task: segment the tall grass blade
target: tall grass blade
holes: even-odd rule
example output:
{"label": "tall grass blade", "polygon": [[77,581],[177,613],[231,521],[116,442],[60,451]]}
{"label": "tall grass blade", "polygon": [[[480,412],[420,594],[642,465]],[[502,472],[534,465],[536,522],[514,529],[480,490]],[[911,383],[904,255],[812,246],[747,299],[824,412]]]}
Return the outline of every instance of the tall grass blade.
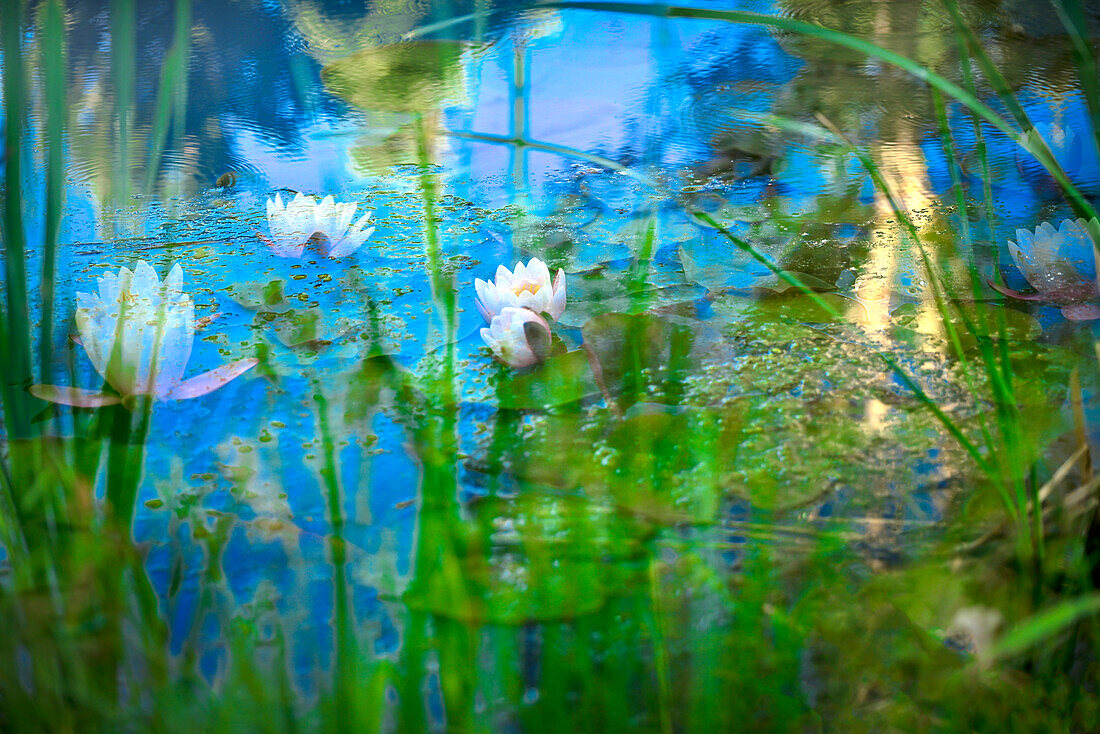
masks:
{"label": "tall grass blade", "polygon": [[330,523],[329,554],[333,577],[333,626],[335,665],[334,680],[335,732],[353,731],[356,710],[354,693],[355,679],[355,662],[359,654],[351,624],[351,608],[348,590],[346,542],[344,536],[344,519],[334,437],[330,426],[327,401],[318,383],[314,397],[318,414],[318,423],[324,456],[324,462],[321,471]]}
{"label": "tall grass blade", "polygon": [[32,380],[30,315],[28,301],[26,266],[26,243],[23,217],[22,172],[25,112],[27,104],[25,67],[23,61],[22,36],[24,3],[20,0],[0,0],[0,48],[3,54],[3,69],[5,190],[3,225],[7,303],[7,324],[4,357],[0,362],[4,386],[6,427],[9,439],[28,437],[32,432],[30,399],[24,391]]}
{"label": "tall grass blade", "polygon": [[40,53],[42,66],[46,107],[46,199],[45,226],[40,287],[41,301],[41,314],[39,342],[39,379],[44,383],[50,382],[51,376],[57,247],[62,217],[65,181],[64,138],[67,112],[66,91],[67,58],[66,53],[64,8],[61,0],[48,0],[42,8]]}
{"label": "tall grass blade", "polygon": [[1068,178],[1052,153],[1047,143],[1038,133],[1026,112],[1003,75],[986,52],[977,36],[966,22],[958,8],[956,0],[943,0],[951,16],[957,33],[962,39],[1001,101],[1031,142],[1031,148],[1027,148],[1054,177],[1061,186],[1079,215],[1089,219],[1097,215],[1089,202],[1081,197],[1075,186],[1067,187]]}
{"label": "tall grass blade", "polygon": [[1091,594],[1060,603],[1035,615],[1021,624],[1010,630],[994,644],[991,655],[994,659],[1002,659],[1019,655],[1058,634],[1082,618],[1100,613],[1100,594]]}
{"label": "tall grass blade", "polygon": [[177,137],[182,135],[183,116],[180,111],[185,110],[190,54],[191,19],[191,0],[176,0],[175,6],[173,43],[165,58],[161,72],[151,137],[150,156],[146,169],[145,191],[153,192],[171,127]]}
{"label": "tall grass blade", "polygon": [[1094,44],[1089,38],[1086,14],[1081,0],[1052,0],[1052,4],[1068,33],[1074,52],[1074,57],[1083,96],[1092,124],[1093,141],[1098,155],[1100,155],[1100,75]]}
{"label": "tall grass blade", "polygon": [[112,78],[114,83],[116,128],[115,153],[115,172],[112,190],[116,205],[120,205],[129,197],[131,165],[130,155],[135,96],[134,68],[136,56],[134,0],[110,0],[110,23]]}

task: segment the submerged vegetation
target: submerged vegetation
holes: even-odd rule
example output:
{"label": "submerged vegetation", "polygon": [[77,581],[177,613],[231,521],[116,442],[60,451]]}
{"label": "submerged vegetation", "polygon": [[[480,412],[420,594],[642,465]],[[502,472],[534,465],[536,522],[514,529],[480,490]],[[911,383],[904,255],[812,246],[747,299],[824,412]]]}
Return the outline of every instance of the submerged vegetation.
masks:
{"label": "submerged vegetation", "polygon": [[1100,371],[1097,198],[1100,194],[1100,10],[1083,0],[1054,0],[1042,14],[1021,3],[776,1],[763,11],[628,3],[375,3],[358,16],[316,0],[270,3],[0,1],[4,141],[0,495],[0,727],[13,731],[1092,731],[1100,717],[1100,482],[1094,470]]}

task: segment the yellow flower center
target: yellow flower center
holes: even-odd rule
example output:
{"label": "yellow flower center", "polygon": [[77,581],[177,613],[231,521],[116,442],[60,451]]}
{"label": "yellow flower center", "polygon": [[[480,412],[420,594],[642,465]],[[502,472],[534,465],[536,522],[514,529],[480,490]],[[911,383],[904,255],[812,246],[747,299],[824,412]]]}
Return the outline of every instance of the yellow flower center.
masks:
{"label": "yellow flower center", "polygon": [[540,289],[540,285],[534,281],[528,280],[523,280],[523,281],[513,284],[512,290],[517,297],[524,292],[529,292],[533,294],[537,293]]}

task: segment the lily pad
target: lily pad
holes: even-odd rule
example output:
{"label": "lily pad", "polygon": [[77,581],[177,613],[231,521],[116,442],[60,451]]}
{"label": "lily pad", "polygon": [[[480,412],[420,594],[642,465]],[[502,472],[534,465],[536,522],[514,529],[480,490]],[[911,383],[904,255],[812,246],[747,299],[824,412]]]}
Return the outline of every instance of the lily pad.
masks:
{"label": "lily pad", "polygon": [[533,409],[546,408],[567,404],[598,393],[598,388],[593,378],[587,355],[584,350],[576,350],[549,359],[531,371],[515,374],[500,381],[497,386],[498,403],[501,408],[516,409]]}
{"label": "lily pad", "polygon": [[567,309],[558,320],[559,325],[570,327],[581,327],[594,316],[610,313],[639,313],[656,307],[696,300],[704,293],[696,285],[679,283],[661,284],[650,282],[631,282],[628,272],[611,272],[602,269],[597,271],[569,276],[568,284],[570,297]]}
{"label": "lily pad", "polygon": [[608,393],[615,396],[620,408],[626,408],[644,397],[647,401],[676,403],[682,398],[684,378],[692,366],[693,349],[696,343],[696,333],[687,320],[670,321],[651,314],[608,313],[591,319],[583,327],[585,346],[591,356],[597,381]]}
{"label": "lily pad", "polygon": [[291,310],[269,319],[277,340],[287,347],[316,349],[325,347],[351,329],[351,324],[347,319],[339,318],[332,320],[327,319],[325,312],[318,308]]}
{"label": "lily pad", "polygon": [[[784,279],[777,275],[770,275],[759,279],[751,285],[756,290],[764,290],[776,293],[784,293],[788,291],[804,292],[801,288]],[[828,282],[812,274],[786,270],[786,274],[804,286],[816,292],[828,292],[836,289],[836,285]]]}
{"label": "lily pad", "polygon": [[831,323],[840,320],[859,322],[866,319],[866,310],[859,302],[835,293],[818,293],[811,296],[800,291],[789,290],[757,300],[728,296],[716,299],[711,306],[719,318],[743,320],[748,319],[763,323],[776,322],[793,322],[803,324]]}
{"label": "lily pad", "polygon": [[533,425],[535,431],[516,438],[516,445],[502,457],[509,463],[509,472],[524,483],[543,487],[571,490],[591,486],[600,480],[603,469],[598,465],[592,432],[585,427],[586,418],[582,412],[541,416]]}
{"label": "lily pad", "polygon": [[[1004,337],[1012,343],[1030,343],[1042,333],[1042,327],[1034,317],[1016,309],[984,303],[954,303],[947,305],[950,322],[956,330],[961,344],[965,350],[972,351],[977,349],[980,338],[1000,338],[1002,322]],[[921,319],[922,308],[914,304],[906,304],[893,311],[892,318],[898,338],[939,341],[946,342],[947,336],[943,328],[943,318],[938,311],[934,313],[934,318]],[[934,324],[934,330],[928,324]]]}
{"label": "lily pad", "polygon": [[248,310],[282,313],[290,309],[291,305],[284,296],[285,281],[280,278],[265,282],[261,281],[238,283],[230,287],[228,294],[231,299]]}

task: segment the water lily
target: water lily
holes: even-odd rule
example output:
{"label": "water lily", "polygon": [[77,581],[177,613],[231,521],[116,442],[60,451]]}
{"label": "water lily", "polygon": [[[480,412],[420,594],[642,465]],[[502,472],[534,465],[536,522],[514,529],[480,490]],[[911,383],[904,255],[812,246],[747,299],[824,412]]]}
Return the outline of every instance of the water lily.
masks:
{"label": "water lily", "polygon": [[326,196],[319,204],[311,197],[299,193],[285,207],[278,192],[275,199],[267,201],[267,216],[272,239],[268,244],[277,256],[296,259],[301,256],[308,241],[317,235],[321,235],[324,254],[331,258],[341,258],[357,250],[374,232],[374,227],[367,227],[373,214],[369,211],[356,222],[351,224],[359,205],[355,203],[336,203],[332,196]]}
{"label": "water lily", "polygon": [[997,633],[1003,623],[1003,617],[997,609],[981,606],[974,606],[958,609],[950,625],[946,631],[949,636],[961,637],[979,661],[984,664],[989,663]]}
{"label": "water lily", "polygon": [[[1047,302],[1059,305],[1067,319],[1080,321],[1100,318],[1100,306],[1095,302],[1100,296],[1095,274],[1095,261],[1093,240],[1089,232],[1090,223],[1083,219],[1063,221],[1056,230],[1050,223],[1043,223],[1033,231],[1017,229],[1017,241],[1008,243],[1010,254],[1017,267],[1036,293],[1027,294],[993,283],[992,287],[1008,297],[1022,300]],[[1096,219],[1091,222],[1092,227],[1098,227]]]}
{"label": "water lily", "polygon": [[75,407],[97,407],[120,403],[130,396],[148,396],[161,400],[189,399],[212,392],[256,365],[256,359],[239,360],[185,380],[183,376],[191,352],[196,323],[193,300],[182,289],[183,273],[179,264],[174,265],[163,282],[146,262],[140,261],[133,271],[123,266],[116,274],[107,270],[98,280],[98,293],[77,293],[76,322],[82,344],[95,369],[116,393],[101,392],[66,386],[35,385],[29,390],[38,398]]}
{"label": "water lily", "polygon": [[480,335],[498,360],[512,368],[522,368],[534,365],[544,360],[549,352],[551,341],[550,327],[540,315],[529,309],[506,306],[493,316],[488,327],[480,329]]}
{"label": "water lily", "polygon": [[507,308],[525,308],[540,314],[548,314],[552,320],[557,320],[565,309],[566,301],[566,288],[563,268],[559,269],[552,283],[547,265],[537,258],[533,258],[525,265],[519,261],[512,272],[503,265],[497,267],[495,282],[475,278],[476,302],[478,310],[487,323],[492,323],[495,317]]}

